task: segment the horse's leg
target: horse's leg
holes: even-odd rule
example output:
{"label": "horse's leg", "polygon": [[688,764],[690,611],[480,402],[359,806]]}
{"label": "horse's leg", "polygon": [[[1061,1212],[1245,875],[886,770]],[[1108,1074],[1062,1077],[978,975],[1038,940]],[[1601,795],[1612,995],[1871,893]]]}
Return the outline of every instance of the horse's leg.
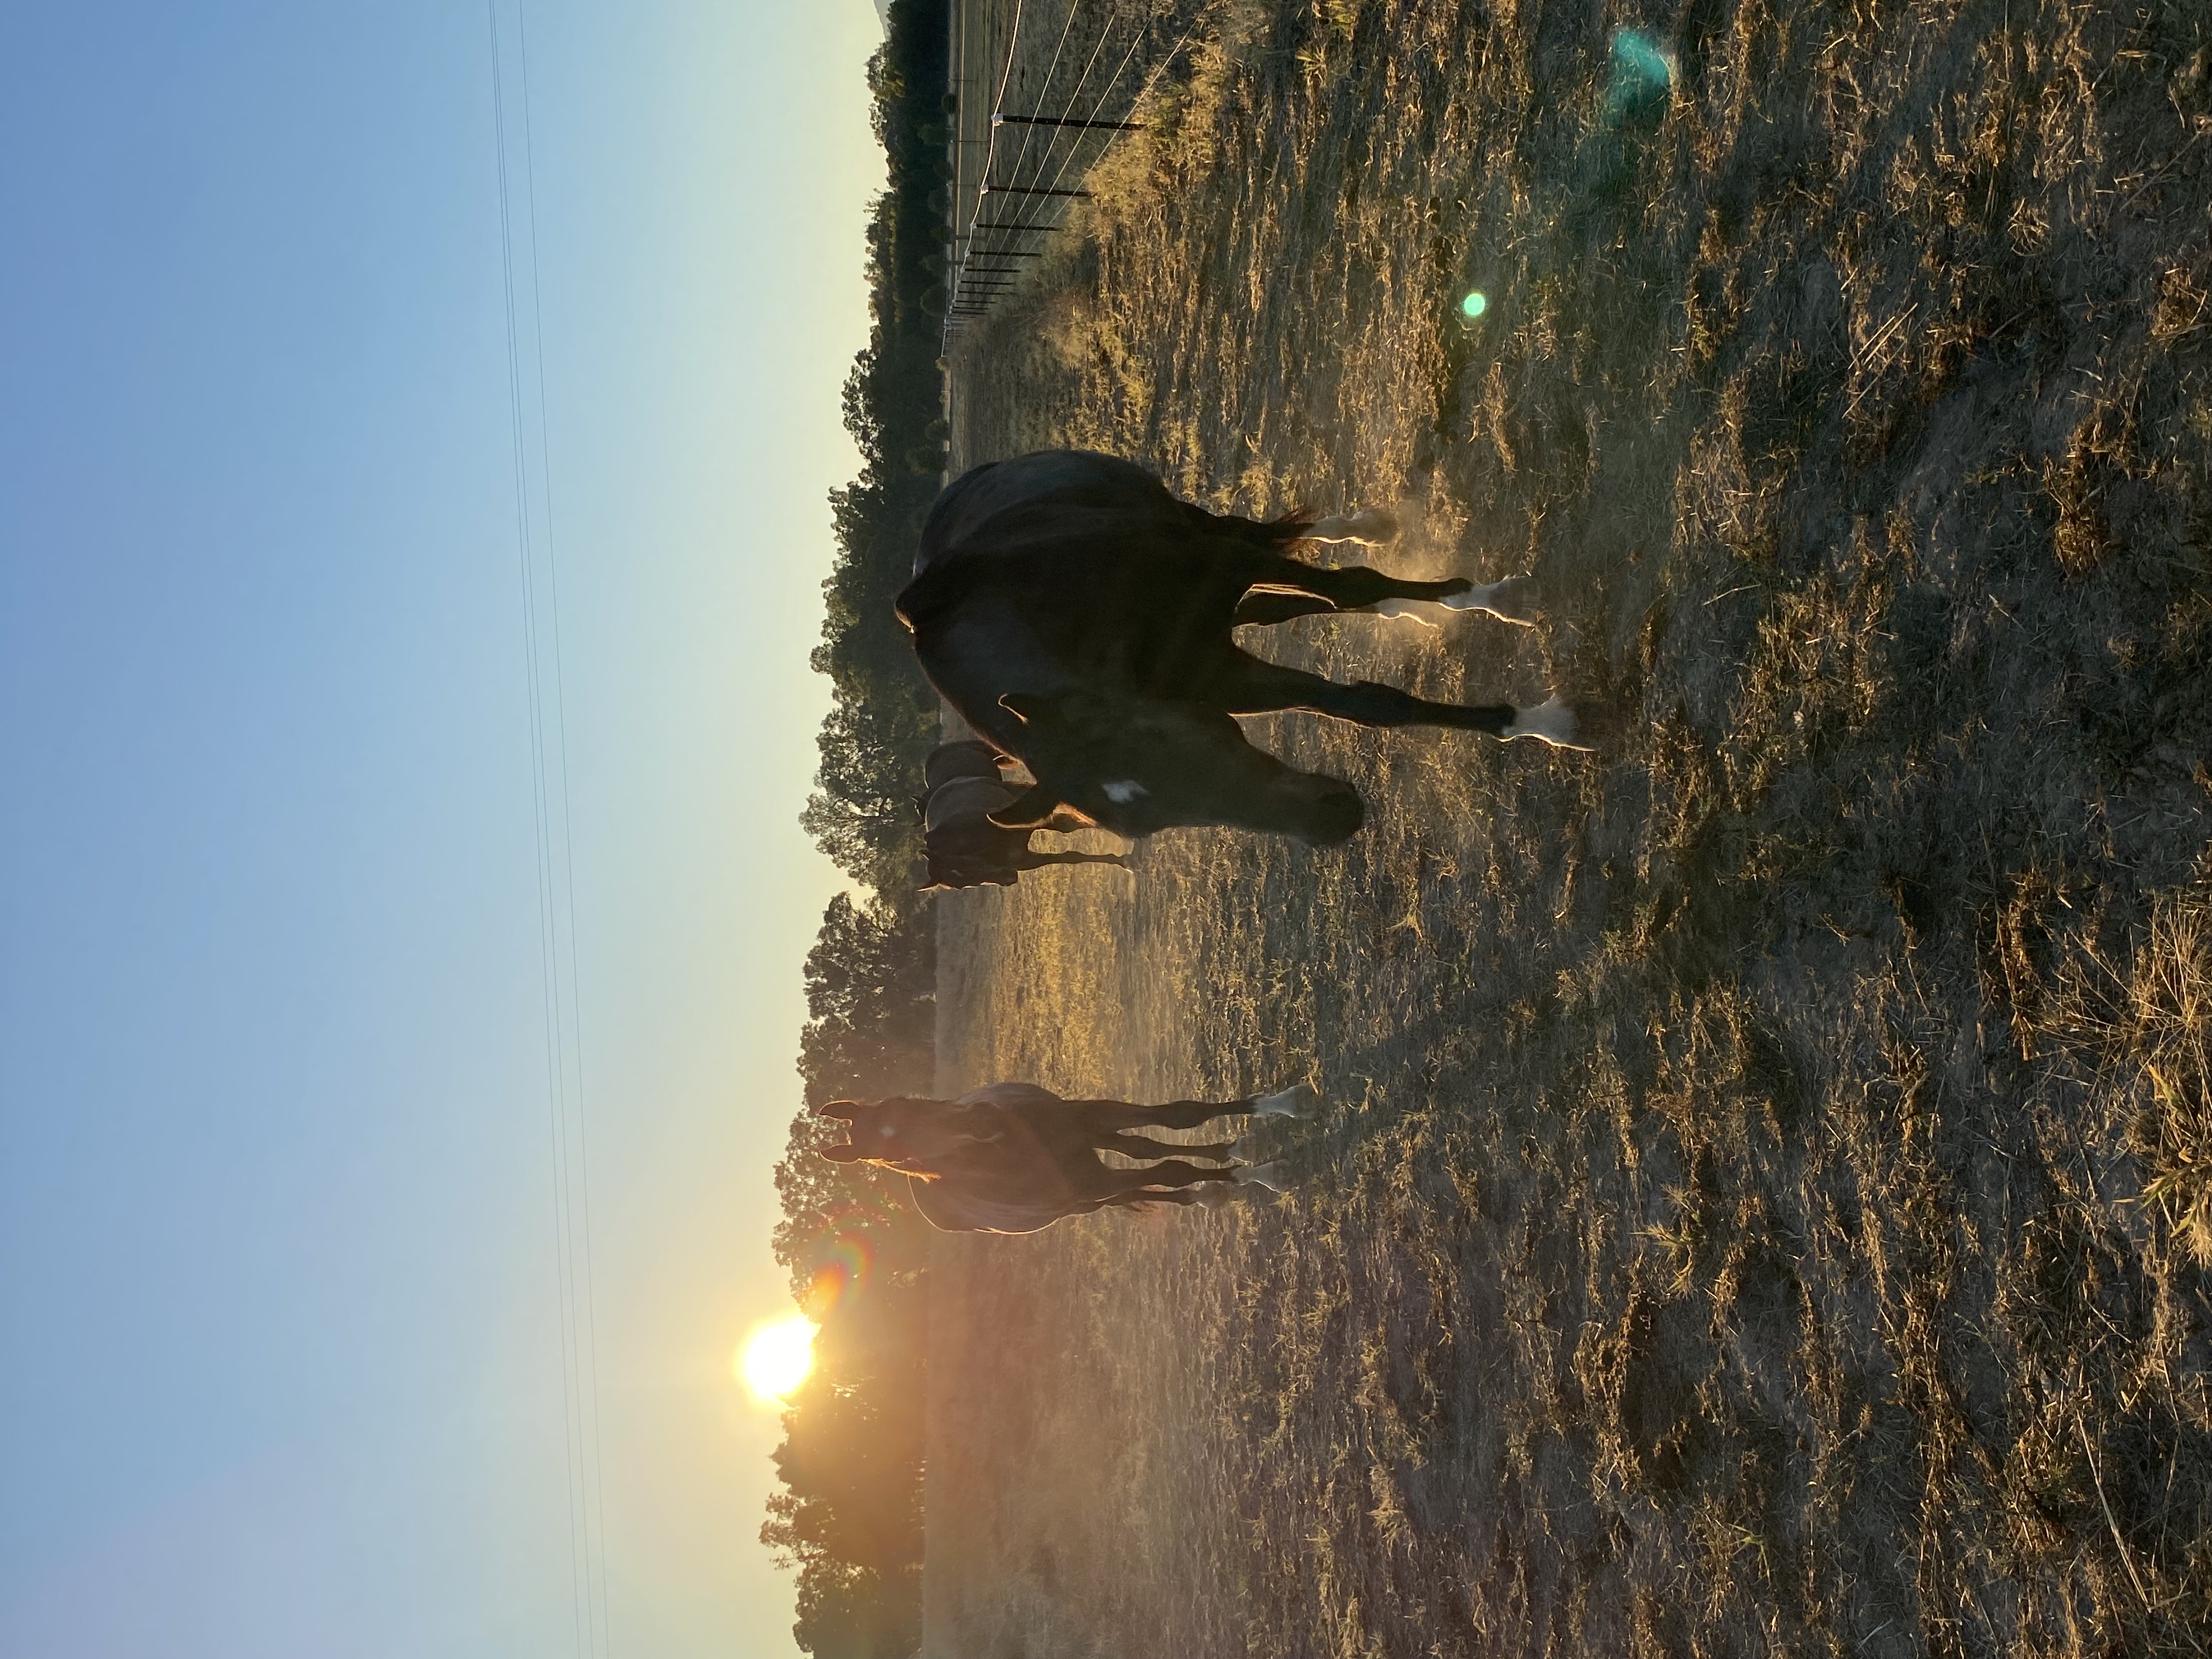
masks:
{"label": "horse's leg", "polygon": [[1305,528],[1304,538],[1324,542],[1354,542],[1372,546],[1395,539],[1400,528],[1394,515],[1379,508],[1368,508],[1345,514],[1331,515],[1314,521]]}
{"label": "horse's leg", "polygon": [[1027,870],[1054,865],[1105,864],[1127,866],[1125,855],[1112,854],[1096,854],[1076,851],[1033,852],[1026,850],[1014,856],[1013,864],[1018,869]]}
{"label": "horse's leg", "polygon": [[[1527,575],[1507,578],[1493,583],[1475,585],[1462,594],[1437,601],[1433,608],[1449,611],[1483,611],[1503,621],[1523,626],[1534,626],[1540,613],[1540,586],[1535,577]],[[1431,628],[1438,626],[1431,606],[1419,601],[1389,599],[1370,608],[1369,614],[1388,618],[1407,618]]]}
{"label": "horse's leg", "polygon": [[1395,577],[1362,564],[1324,568],[1279,554],[1254,554],[1246,562],[1250,586],[1285,590],[1328,599],[1338,611],[1359,610],[1389,599],[1443,601],[1472,592],[1474,584],[1459,577],[1440,581],[1420,581]]}
{"label": "horse's leg", "polygon": [[1183,1206],[1206,1203],[1207,1194],[1215,1189],[1201,1188],[1153,1191],[1142,1189],[1121,1193],[1097,1201],[1093,1209],[1114,1206],[1140,1207],[1146,1205],[1158,1203]]}
{"label": "horse's leg", "polygon": [[1337,607],[1331,600],[1314,595],[1270,590],[1249,591],[1238,603],[1231,622],[1233,625],[1273,625],[1307,615],[1336,613]]}
{"label": "horse's leg", "polygon": [[1205,1169],[1179,1159],[1170,1159],[1144,1168],[1110,1171],[1110,1175],[1117,1178],[1112,1189],[1116,1195],[1134,1193],[1149,1187],[1182,1188],[1208,1182],[1233,1182],[1238,1180],[1239,1170],[1229,1168]]}
{"label": "horse's leg", "polygon": [[1095,1135],[1130,1129],[1147,1128],[1191,1129],[1218,1117],[1245,1115],[1252,1111],[1254,1102],[1247,1100],[1223,1103],[1178,1101],[1159,1105],[1142,1105],[1109,1100],[1089,1100],[1067,1103],[1080,1110],[1085,1127]]}
{"label": "horse's leg", "polygon": [[1256,714],[1299,708],[1379,728],[1426,725],[1483,732],[1503,738],[1512,735],[1518,712],[1511,704],[1474,706],[1437,703],[1391,687],[1365,681],[1346,686],[1310,673],[1267,662],[1236,650],[1223,685],[1218,688],[1223,706],[1231,714]]}
{"label": "horse's leg", "polygon": [[1092,1145],[1095,1150],[1111,1151],[1136,1159],[1147,1160],[1176,1155],[1222,1163],[1230,1161],[1232,1156],[1232,1144],[1187,1145],[1161,1141],[1150,1137],[1121,1131],[1112,1131],[1094,1134]]}

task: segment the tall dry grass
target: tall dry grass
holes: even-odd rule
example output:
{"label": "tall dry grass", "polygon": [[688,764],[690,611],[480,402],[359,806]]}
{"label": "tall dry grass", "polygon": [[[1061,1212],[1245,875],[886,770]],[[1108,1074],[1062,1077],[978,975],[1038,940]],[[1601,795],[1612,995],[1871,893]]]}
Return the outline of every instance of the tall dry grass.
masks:
{"label": "tall dry grass", "polygon": [[[2197,1654],[2212,1624],[2212,1267],[2207,1257],[2204,1005],[2212,651],[2212,107],[2206,19],[2185,8],[2048,4],[1468,6],[1221,5],[1204,58],[1103,178],[1081,236],[957,359],[964,459],[1072,441],[1138,456],[1211,505],[1396,505],[1410,528],[1393,568],[1544,581],[1541,629],[1305,622],[1253,641],[1298,666],[1483,701],[1563,688],[1610,699],[1623,740],[1590,760],[1287,717],[1254,723],[1270,747],[1358,783],[1375,821],[1341,853],[1203,834],[1157,839],[1132,878],[1060,875],[945,907],[944,1080],[1012,1075],[1160,1097],[1315,1079],[1330,1098],[1305,1187],[1279,1206],[947,1245],[932,1486],[932,1652]],[[1683,65],[1674,107],[1644,137],[1594,128],[1608,27],[1661,27]],[[1493,299],[1478,330],[1452,320],[1468,286]]]}

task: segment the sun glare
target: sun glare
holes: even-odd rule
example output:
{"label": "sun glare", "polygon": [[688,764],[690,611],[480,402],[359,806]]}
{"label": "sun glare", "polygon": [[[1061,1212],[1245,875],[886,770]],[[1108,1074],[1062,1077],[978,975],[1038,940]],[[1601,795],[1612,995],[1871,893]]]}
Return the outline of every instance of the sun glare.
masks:
{"label": "sun glare", "polygon": [[803,1383],[813,1364],[811,1346],[817,1327],[801,1315],[794,1314],[756,1326],[736,1356],[733,1370],[761,1404],[780,1401]]}

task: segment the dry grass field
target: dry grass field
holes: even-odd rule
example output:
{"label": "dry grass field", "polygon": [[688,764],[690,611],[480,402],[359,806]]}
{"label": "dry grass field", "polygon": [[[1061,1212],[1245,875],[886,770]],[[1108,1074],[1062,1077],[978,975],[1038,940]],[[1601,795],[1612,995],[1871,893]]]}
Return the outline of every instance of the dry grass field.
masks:
{"label": "dry grass field", "polygon": [[[939,1241],[931,1359],[926,1653],[945,1656],[2196,1654],[2212,1644],[2212,9],[2201,4],[1693,0],[1636,11],[1578,0],[1218,3],[1054,256],[953,357],[956,465],[1068,442],[1143,459],[1195,500],[1253,511],[1395,505],[1407,534],[1376,562],[1412,574],[1541,577],[1545,623],[1307,621],[1247,641],[1297,665],[1480,702],[1564,688],[1617,710],[1619,738],[1593,757],[1441,732],[1375,733],[1295,714],[1255,724],[1271,747],[1359,783],[1372,821],[1347,849],[1185,830],[1145,846],[1133,873],[1059,871],[941,900],[940,1084],[1009,1078],[1146,1098],[1315,1081],[1327,1098],[1297,1193],[1271,1206],[1102,1218],[1030,1238]],[[1673,106],[1648,132],[1599,122],[1611,28],[1639,23],[1680,55]],[[1470,286],[1492,301],[1471,329],[1455,313]]]}

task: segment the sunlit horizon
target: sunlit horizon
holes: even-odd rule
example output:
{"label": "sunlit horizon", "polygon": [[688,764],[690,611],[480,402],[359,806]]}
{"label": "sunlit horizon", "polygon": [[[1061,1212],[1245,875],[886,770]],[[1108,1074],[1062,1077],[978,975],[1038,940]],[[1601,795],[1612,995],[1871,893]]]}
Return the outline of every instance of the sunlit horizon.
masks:
{"label": "sunlit horizon", "polygon": [[813,1365],[812,1345],[818,1328],[803,1315],[794,1313],[757,1324],[733,1359],[732,1371],[748,1389],[757,1405],[778,1407],[805,1382]]}

